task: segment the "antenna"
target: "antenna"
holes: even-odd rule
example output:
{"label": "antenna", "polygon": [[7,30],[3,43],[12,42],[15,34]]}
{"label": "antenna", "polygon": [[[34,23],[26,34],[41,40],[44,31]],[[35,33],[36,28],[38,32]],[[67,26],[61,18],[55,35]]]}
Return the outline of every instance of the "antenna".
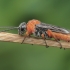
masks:
{"label": "antenna", "polygon": [[[0,27],[0,29],[4,28],[5,30],[1,30],[0,32],[4,32],[9,31],[14,29],[18,29],[18,34],[21,35],[23,34],[26,28],[26,22],[21,22],[23,23],[19,23],[21,24],[17,27],[12,26],[8,27]],[[7,29],[5,29],[5,28],[6,28]]]}
{"label": "antenna", "polygon": [[1,28],[8,28],[8,29],[0,31],[0,32],[4,32],[15,29],[18,29],[18,27],[0,27]]}

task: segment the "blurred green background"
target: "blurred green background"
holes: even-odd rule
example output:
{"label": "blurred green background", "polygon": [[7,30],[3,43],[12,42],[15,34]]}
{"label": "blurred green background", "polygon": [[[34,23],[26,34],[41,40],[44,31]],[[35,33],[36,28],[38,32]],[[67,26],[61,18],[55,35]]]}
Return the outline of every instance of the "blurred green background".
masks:
{"label": "blurred green background", "polygon": [[[63,49],[60,50],[59,48],[55,48],[51,47],[47,49],[43,46],[36,45],[32,45],[24,44],[22,45],[18,43],[2,42],[0,42],[0,70],[70,70],[70,49],[63,50]],[[22,21],[26,22],[31,19],[37,19],[43,22],[52,24],[62,27],[69,29],[70,29],[70,0],[0,0],[0,26],[18,26]],[[12,33],[17,33],[17,30],[13,30]]]}

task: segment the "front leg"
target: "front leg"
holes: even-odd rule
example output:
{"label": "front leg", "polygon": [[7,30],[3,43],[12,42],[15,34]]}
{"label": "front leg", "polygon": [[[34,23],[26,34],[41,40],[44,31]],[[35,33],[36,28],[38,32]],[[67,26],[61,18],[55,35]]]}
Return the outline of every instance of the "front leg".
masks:
{"label": "front leg", "polygon": [[27,37],[31,35],[27,32],[26,32],[24,36],[24,38],[21,43],[22,44],[26,38]]}

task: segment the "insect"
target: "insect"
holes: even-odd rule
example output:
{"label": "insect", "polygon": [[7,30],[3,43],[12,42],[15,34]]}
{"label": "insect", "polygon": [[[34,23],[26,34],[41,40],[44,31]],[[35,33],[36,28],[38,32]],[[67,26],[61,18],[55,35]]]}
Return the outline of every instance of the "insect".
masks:
{"label": "insect", "polygon": [[48,24],[43,23],[36,25],[34,36],[35,35],[39,37],[42,37],[45,41],[46,43],[46,38],[53,38],[60,44],[60,48],[62,48],[62,46],[60,42],[58,41],[62,40],[65,41],[70,42],[70,32],[67,30],[66,29],[55,26]]}
{"label": "insect", "polygon": [[29,20],[26,25],[26,22],[22,22],[18,27],[0,27],[1,28],[10,28],[2,31],[0,31],[0,32],[7,31],[14,29],[18,29],[18,34],[22,36],[24,35],[24,38],[21,43],[22,44],[26,38],[27,37],[31,36],[32,34],[37,37],[42,37],[45,42],[46,46],[46,47],[50,47],[47,45],[46,39],[49,38],[53,38],[60,44],[60,48],[62,48],[62,46],[60,42],[59,41],[59,40],[70,41],[70,35],[69,37],[70,32],[64,28],[61,28],[50,24],[42,23],[41,21],[35,19]]}

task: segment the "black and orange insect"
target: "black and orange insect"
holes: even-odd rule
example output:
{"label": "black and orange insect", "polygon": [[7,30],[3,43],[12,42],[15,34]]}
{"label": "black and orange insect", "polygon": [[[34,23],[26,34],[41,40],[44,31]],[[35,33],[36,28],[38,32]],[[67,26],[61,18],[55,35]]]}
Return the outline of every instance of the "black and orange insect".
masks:
{"label": "black and orange insect", "polygon": [[[43,23],[36,25],[35,32],[34,36],[35,35],[41,37],[45,40],[45,42],[47,41],[44,39],[49,38],[53,38],[60,44],[60,48],[62,48],[62,46],[60,42],[58,41],[62,40],[65,41],[70,42],[70,32],[67,30],[66,29],[55,26],[48,24]],[[46,43],[46,44],[47,44],[48,43]]]}
{"label": "black and orange insect", "polygon": [[42,37],[45,42],[46,46],[46,47],[50,47],[47,45],[46,39],[49,38],[53,38],[60,44],[60,48],[62,48],[62,46],[60,42],[58,41],[61,40],[68,41],[69,43],[70,39],[70,32],[64,28],[61,28],[50,24],[42,23],[41,21],[35,19],[29,20],[26,25],[26,22],[22,22],[18,27],[0,27],[1,28],[10,28],[2,31],[0,31],[1,32],[8,31],[14,29],[18,29],[18,34],[22,36],[24,35],[24,39],[23,40],[21,43],[23,43],[26,37],[27,37],[33,34],[34,36],[38,37]]}
{"label": "black and orange insect", "polygon": [[[40,27],[44,27],[45,30],[47,28],[53,31],[57,30],[57,32],[61,32],[61,33],[68,33],[68,31],[62,28],[56,27],[57,26],[49,25],[49,24],[46,24],[41,22],[39,20],[33,19],[28,21],[26,25],[24,26],[24,29],[26,29],[26,31],[24,35],[24,38],[22,42],[23,43],[26,37],[30,36],[31,35],[34,34],[34,36],[38,37],[39,34],[41,34],[39,33],[39,30],[37,30],[38,32],[36,32],[35,28],[39,27],[40,28]],[[45,43],[46,43],[46,46],[48,47],[48,46],[44,38]],[[41,29],[40,31],[43,31],[44,34],[44,30],[42,30],[42,28]],[[44,35],[42,34],[42,37],[45,38],[43,37]],[[19,32],[21,32],[20,30]],[[45,26],[45,27],[44,26]],[[25,31],[25,30],[24,31]],[[22,31],[23,32],[23,31]],[[42,32],[41,32],[42,33]],[[21,34],[22,34],[22,33]],[[37,33],[38,33],[38,34]]]}

